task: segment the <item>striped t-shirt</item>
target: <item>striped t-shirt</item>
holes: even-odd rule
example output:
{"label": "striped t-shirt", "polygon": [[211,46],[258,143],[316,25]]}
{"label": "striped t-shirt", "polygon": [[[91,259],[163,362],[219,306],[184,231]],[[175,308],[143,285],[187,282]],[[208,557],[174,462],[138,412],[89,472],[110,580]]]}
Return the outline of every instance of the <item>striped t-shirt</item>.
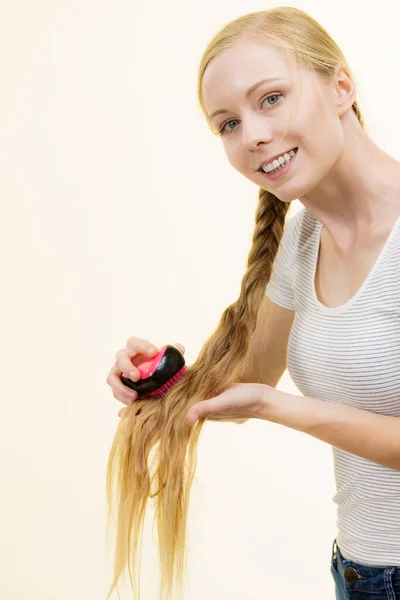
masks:
{"label": "striped t-shirt", "polygon": [[[315,289],[315,275],[322,224],[304,207],[287,222],[273,267],[273,275],[266,289],[267,296],[276,303],[288,309],[296,311],[288,342],[287,367],[292,380],[303,395],[343,404],[389,416],[400,416],[400,216],[396,221],[369,275],[355,295],[347,302],[331,309],[318,301]],[[400,471],[380,465],[332,446],[334,463],[336,491],[332,501],[337,504],[337,541],[344,558],[371,566],[400,566]]]}

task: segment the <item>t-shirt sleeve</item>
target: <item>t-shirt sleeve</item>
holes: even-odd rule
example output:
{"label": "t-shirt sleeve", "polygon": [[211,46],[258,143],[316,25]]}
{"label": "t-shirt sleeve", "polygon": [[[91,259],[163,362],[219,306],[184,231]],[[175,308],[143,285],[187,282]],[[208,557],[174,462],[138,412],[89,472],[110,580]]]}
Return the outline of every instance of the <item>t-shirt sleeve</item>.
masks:
{"label": "t-shirt sleeve", "polygon": [[275,303],[283,307],[291,310],[295,310],[295,303],[293,283],[293,268],[294,264],[293,259],[295,248],[295,237],[301,215],[296,214],[287,221],[285,225],[283,235],[273,265],[271,278],[266,287],[266,295]]}

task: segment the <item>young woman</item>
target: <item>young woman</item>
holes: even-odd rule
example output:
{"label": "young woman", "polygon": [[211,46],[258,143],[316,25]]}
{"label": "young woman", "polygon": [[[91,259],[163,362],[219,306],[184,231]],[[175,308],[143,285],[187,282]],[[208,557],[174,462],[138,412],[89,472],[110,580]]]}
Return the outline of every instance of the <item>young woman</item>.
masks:
{"label": "young woman", "polygon": [[[302,431],[332,445],[337,489],[338,533],[333,544],[331,570],[336,586],[336,598],[400,599],[400,164],[368,138],[356,97],[354,79],[341,50],[325,30],[307,14],[290,6],[245,15],[226,25],[208,45],[200,63],[197,95],[211,131],[220,136],[229,163],[260,189],[254,236],[238,300],[226,309],[217,328],[183,377],[162,400],[138,398],[119,379],[140,362],[151,343],[134,337],[118,355],[107,379],[115,397],[128,405],[119,424],[108,464],[108,494],[111,499],[112,473],[118,470],[118,533],[114,588],[125,565],[135,568],[136,547],[147,499],[153,496],[151,485],[155,481],[161,567],[161,592],[172,589],[174,573],[178,582],[183,570],[185,525],[198,436],[205,419],[266,419]],[[274,389],[286,366],[303,397],[293,396]],[[287,211],[295,198],[304,206],[285,226]],[[157,448],[157,466],[152,476],[147,462],[151,449]],[[185,471],[188,452],[190,469]]]}

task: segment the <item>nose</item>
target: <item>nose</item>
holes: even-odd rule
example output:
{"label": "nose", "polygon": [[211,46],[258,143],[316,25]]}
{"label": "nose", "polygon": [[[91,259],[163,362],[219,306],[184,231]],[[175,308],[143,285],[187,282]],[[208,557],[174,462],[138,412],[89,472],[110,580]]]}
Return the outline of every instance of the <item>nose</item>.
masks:
{"label": "nose", "polygon": [[273,138],[273,134],[266,120],[262,120],[255,118],[249,118],[246,122],[242,122],[242,141],[244,148],[251,151],[253,150],[257,150],[261,144],[270,144]]}

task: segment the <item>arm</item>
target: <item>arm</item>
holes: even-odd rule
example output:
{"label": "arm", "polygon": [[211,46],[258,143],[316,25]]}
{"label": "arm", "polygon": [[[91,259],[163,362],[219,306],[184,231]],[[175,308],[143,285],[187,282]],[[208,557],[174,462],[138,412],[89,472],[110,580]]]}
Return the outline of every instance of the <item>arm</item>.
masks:
{"label": "arm", "polygon": [[[286,360],[288,339],[294,318],[295,311],[284,308],[272,301],[265,295],[262,301],[258,312],[256,328],[250,340],[247,361],[247,373],[242,383],[262,383],[275,388],[279,382],[286,368]],[[249,419],[235,419],[234,422],[241,424]]]}
{"label": "arm", "polygon": [[307,396],[301,397],[271,389],[266,387],[265,393],[260,412],[260,418],[284,425],[310,435],[343,450],[394,470],[400,470],[400,417],[387,416],[368,411]]}
{"label": "arm", "polygon": [[247,374],[243,382],[246,383],[263,383],[275,388],[282,376],[286,368],[286,360],[288,339],[294,318],[295,311],[283,308],[272,301],[265,295],[258,311],[256,328],[252,335],[249,344],[249,349],[247,359]]}

